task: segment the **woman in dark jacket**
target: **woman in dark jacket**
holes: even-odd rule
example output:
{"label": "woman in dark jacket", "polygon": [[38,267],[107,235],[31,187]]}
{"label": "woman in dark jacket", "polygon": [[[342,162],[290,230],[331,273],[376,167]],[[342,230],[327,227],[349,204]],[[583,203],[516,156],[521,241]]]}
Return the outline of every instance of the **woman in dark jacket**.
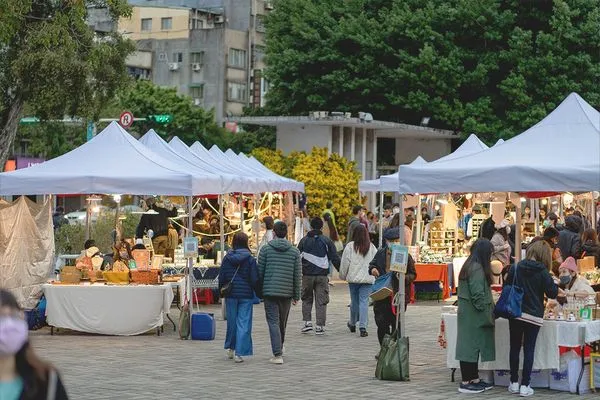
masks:
{"label": "woman in dark jacket", "polygon": [[[511,376],[508,391],[514,394],[519,394],[524,397],[533,395],[534,391],[530,386],[530,380],[534,357],[535,345],[540,328],[543,324],[544,304],[544,295],[551,299],[556,299],[558,292],[558,286],[549,273],[552,266],[552,250],[549,244],[544,240],[538,240],[527,246],[526,258],[510,269],[505,284],[513,284],[513,278],[523,290],[522,316],[518,318],[509,320],[510,344],[510,364]],[[524,358],[521,385],[519,387],[519,358],[521,347],[523,347]]]}
{"label": "woman in dark jacket", "polygon": [[480,393],[493,387],[493,385],[479,379],[478,361],[495,361],[495,333],[493,311],[494,304],[491,291],[492,276],[491,259],[494,247],[490,241],[484,238],[480,238],[472,245],[470,254],[459,274],[457,330],[456,359],[460,361],[462,381],[459,387],[459,393]]}
{"label": "woman in dark jacket", "polygon": [[1,400],[43,400],[47,399],[62,400],[68,399],[67,393],[55,368],[39,359],[34,353],[28,339],[28,325],[24,319],[24,315],[13,294],[6,290],[0,288],[0,367],[3,377],[1,384],[0,396]]}
{"label": "woman in dark jacket", "polygon": [[598,235],[594,229],[588,229],[583,232],[582,238],[582,244],[583,242],[582,248],[586,256],[595,256],[595,266],[600,268],[600,243],[598,240]]}
{"label": "woman in dark jacket", "polygon": [[581,218],[575,215],[570,215],[565,218],[565,229],[561,230],[559,234],[558,244],[561,254],[562,260],[566,260],[568,257],[572,257],[576,259],[580,259],[582,253],[581,244],[581,232],[583,223]]}
{"label": "woman in dark jacket", "polygon": [[253,349],[251,333],[252,329],[254,291],[258,284],[259,279],[256,260],[251,254],[248,247],[248,236],[242,232],[237,232],[233,238],[233,250],[228,252],[222,262],[218,278],[219,284],[219,289],[223,288],[226,284],[231,283],[232,287],[231,292],[225,299],[226,303],[227,328],[224,348],[226,349],[228,358],[233,359],[237,363],[243,362],[242,356],[248,356],[253,354]]}
{"label": "woman in dark jacket", "polygon": [[[379,249],[369,266],[369,273],[377,278],[389,272],[390,270],[391,250],[388,244],[395,243],[399,244],[399,228],[388,228],[384,233],[384,237],[386,244],[383,248]],[[392,299],[389,297],[383,300],[373,302],[373,310],[376,324],[379,343],[381,344],[385,335],[391,333],[395,330],[396,318],[392,309]],[[410,286],[417,277],[414,259],[409,254],[405,279],[405,311],[410,299]],[[399,289],[399,281],[396,274],[393,274],[392,281],[392,289],[395,296]]]}

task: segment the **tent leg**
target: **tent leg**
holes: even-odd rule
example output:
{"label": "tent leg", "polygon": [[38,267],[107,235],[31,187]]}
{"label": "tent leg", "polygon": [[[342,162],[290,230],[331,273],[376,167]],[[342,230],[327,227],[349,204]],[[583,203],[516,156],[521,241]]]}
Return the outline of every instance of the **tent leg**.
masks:
{"label": "tent leg", "polygon": [[224,252],[224,244],[225,240],[224,223],[224,214],[223,216],[224,208],[224,199],[223,195],[219,195],[219,213],[220,235],[220,251],[223,256]]}
{"label": "tent leg", "polygon": [[[399,281],[399,304],[397,312],[397,316],[396,327],[398,326],[398,318],[400,325],[400,332],[399,330],[400,337],[405,337],[405,278],[406,278],[404,273],[399,273],[398,275]],[[400,194],[399,203],[400,208],[399,215],[399,234],[400,243],[404,244],[405,240],[404,229],[403,229],[405,221],[404,213],[403,200],[404,195]]]}
{"label": "tent leg", "polygon": [[243,195],[241,192],[239,198],[239,202],[240,222],[240,230],[243,234],[244,230],[244,210],[243,199]]}
{"label": "tent leg", "polygon": [[382,221],[383,217],[383,211],[384,203],[383,205],[384,197],[384,192],[380,190],[379,198],[380,202],[379,203],[379,239],[379,248],[382,248],[383,240],[383,225]]}
{"label": "tent leg", "polygon": [[521,240],[522,233],[521,222],[522,224],[521,217],[521,203],[520,198],[516,203],[516,211],[515,230],[516,228],[515,235],[515,262],[517,263],[521,260],[522,246],[522,238]]}

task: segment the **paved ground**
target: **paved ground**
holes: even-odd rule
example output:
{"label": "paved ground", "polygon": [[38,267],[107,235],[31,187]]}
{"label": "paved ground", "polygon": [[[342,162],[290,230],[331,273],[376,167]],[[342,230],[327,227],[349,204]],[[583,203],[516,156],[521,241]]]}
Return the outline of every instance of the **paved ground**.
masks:
{"label": "paved ground", "polygon": [[[442,400],[458,398],[483,397],[490,399],[511,398],[502,387],[480,395],[462,395],[457,393],[457,383],[451,383],[449,371],[445,367],[445,352],[437,344],[441,303],[423,302],[410,306],[407,316],[407,332],[411,341],[411,382],[383,382],[374,379],[375,359],[378,345],[373,315],[370,315],[369,337],[361,338],[356,334],[351,334],[346,327],[349,298],[346,284],[337,284],[333,289],[326,336],[300,335],[301,317],[300,305],[292,308],[289,320],[285,362],[282,366],[269,364],[270,344],[262,305],[255,306],[253,335],[255,356],[238,365],[227,359],[223,349],[225,321],[217,321],[217,337],[214,342],[181,341],[170,326],[165,325],[165,334],[160,337],[150,334],[134,337],[107,337],[65,332],[51,337],[47,328],[33,333],[33,344],[41,355],[51,361],[60,369],[71,399],[305,399],[392,398]],[[578,398],[574,395],[547,390],[537,390],[535,398]],[[220,315],[219,306],[204,307]],[[579,398],[596,398],[595,394]],[[179,315],[174,307],[174,318]]]}

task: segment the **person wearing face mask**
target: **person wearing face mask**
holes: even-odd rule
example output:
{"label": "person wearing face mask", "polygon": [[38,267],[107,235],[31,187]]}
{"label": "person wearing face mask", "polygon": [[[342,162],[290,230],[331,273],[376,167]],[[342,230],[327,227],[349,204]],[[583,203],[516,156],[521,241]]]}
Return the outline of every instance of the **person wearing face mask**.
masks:
{"label": "person wearing face mask", "polygon": [[511,248],[508,240],[508,236],[510,232],[509,222],[505,219],[495,226],[496,230],[491,239],[491,242],[494,248],[492,255],[492,261],[496,260],[501,262],[504,267],[510,264],[510,250]]}
{"label": "person wearing face mask", "polygon": [[578,267],[576,261],[573,257],[569,257],[559,266],[559,279],[560,281],[559,288],[563,289],[565,295],[575,295],[573,296],[584,298],[591,294],[595,294],[594,290],[586,279],[578,275]]}
{"label": "person wearing face mask", "polygon": [[66,391],[56,369],[38,358],[33,351],[28,339],[28,325],[24,319],[24,315],[13,294],[4,289],[0,289],[0,400],[42,400],[46,399],[63,400],[68,399]]}

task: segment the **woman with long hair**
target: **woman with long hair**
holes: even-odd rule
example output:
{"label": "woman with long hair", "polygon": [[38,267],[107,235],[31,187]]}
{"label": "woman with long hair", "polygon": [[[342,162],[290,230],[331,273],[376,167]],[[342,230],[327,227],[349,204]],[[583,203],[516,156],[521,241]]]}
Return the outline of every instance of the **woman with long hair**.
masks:
{"label": "woman with long hair", "polygon": [[229,283],[232,287],[231,292],[225,297],[226,305],[227,327],[224,347],[227,352],[227,357],[238,363],[243,362],[243,356],[253,355],[253,347],[251,334],[252,330],[253,306],[253,301],[259,280],[256,259],[251,255],[248,244],[248,237],[244,232],[239,232],[234,235],[232,243],[233,249],[227,253],[222,262],[218,278],[219,290]]}
{"label": "woman with long hair", "polygon": [[484,238],[480,238],[474,242],[471,248],[471,252],[459,274],[457,330],[456,359],[460,361],[462,380],[459,387],[459,393],[480,393],[494,386],[479,379],[478,361],[495,361],[495,334],[493,309],[494,305],[490,286],[493,280],[491,261],[493,246],[490,241]]}
{"label": "woman with long hair", "polygon": [[351,300],[350,309],[350,320],[347,325],[351,332],[356,332],[356,323],[359,323],[360,336],[364,337],[368,336],[367,328],[368,326],[368,318],[369,296],[371,292],[371,287],[375,279],[369,272],[369,265],[377,252],[376,247],[371,243],[367,229],[363,225],[359,225],[354,229],[352,241],[348,243],[343,251],[340,268],[340,278],[348,282]]}
{"label": "woman with long hair", "polygon": [[581,241],[583,250],[586,256],[595,256],[595,266],[600,268],[600,243],[598,239],[598,233],[593,229],[588,229],[583,232]]}
{"label": "woman with long hair", "polygon": [[[524,397],[533,395],[534,391],[530,386],[530,380],[533,363],[536,342],[539,331],[543,323],[544,305],[544,294],[550,299],[556,299],[558,292],[558,286],[549,273],[552,267],[552,250],[549,244],[544,240],[539,240],[531,243],[527,248],[525,259],[510,268],[505,284],[512,284],[515,277],[518,284],[523,290],[522,311],[521,317],[509,320],[510,344],[510,354],[509,358],[511,375],[508,389],[509,393],[518,394]],[[519,387],[519,361],[522,346],[524,355],[521,382]]]}
{"label": "woman with long hair", "polygon": [[28,340],[28,326],[24,318],[24,314],[13,294],[4,289],[0,289],[0,399],[5,400],[41,400],[48,399],[63,400],[68,399],[67,393],[55,368],[38,358],[35,354]]}

